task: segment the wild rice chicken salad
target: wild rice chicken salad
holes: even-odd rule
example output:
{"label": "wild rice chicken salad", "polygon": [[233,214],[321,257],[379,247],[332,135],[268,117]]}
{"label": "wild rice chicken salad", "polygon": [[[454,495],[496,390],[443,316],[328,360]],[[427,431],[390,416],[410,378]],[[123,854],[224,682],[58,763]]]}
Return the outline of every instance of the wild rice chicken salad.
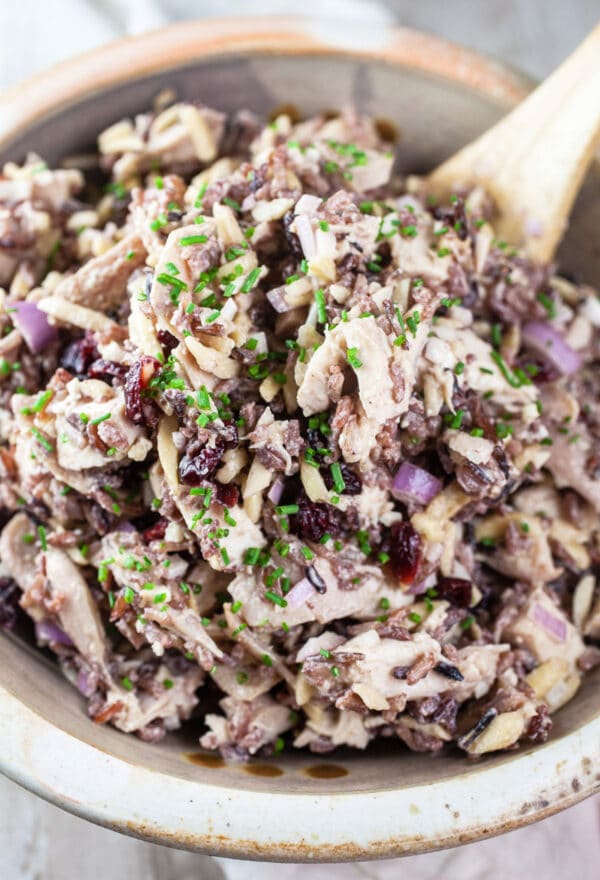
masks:
{"label": "wild rice chicken salad", "polygon": [[324,753],[343,745],[362,749],[376,737],[399,738],[413,750],[434,752],[452,742],[472,756],[546,740],[553,713],[574,696],[583,676],[600,658],[599,530],[600,494],[600,303],[595,291],[555,276],[493,236],[493,205],[483,191],[457,192],[446,205],[429,198],[422,180],[395,177],[393,153],[373,121],[352,111],[295,122],[283,114],[266,126],[246,111],[229,116],[195,103],[178,103],[112,126],[99,136],[99,155],[52,171],[37,156],[5,165],[0,180],[1,579],[0,614],[5,626],[15,625],[23,609],[34,622],[37,643],[55,653],[66,676],[87,699],[90,717],[154,742],[193,716],[202,746],[234,759],[296,747]]}

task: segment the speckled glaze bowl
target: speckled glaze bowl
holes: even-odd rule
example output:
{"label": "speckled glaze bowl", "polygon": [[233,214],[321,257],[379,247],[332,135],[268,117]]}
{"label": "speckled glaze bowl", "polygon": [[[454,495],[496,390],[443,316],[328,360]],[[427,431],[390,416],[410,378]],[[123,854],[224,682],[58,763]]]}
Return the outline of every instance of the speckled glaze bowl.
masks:
{"label": "speckled glaze bowl", "polygon": [[[268,860],[321,861],[393,856],[452,846],[515,828],[554,813],[591,794],[600,787],[600,670],[588,677],[575,699],[556,716],[553,734],[545,745],[489,757],[476,764],[455,753],[435,757],[410,753],[399,743],[382,744],[364,753],[340,753],[324,759],[301,753],[280,756],[275,763],[225,766],[207,756],[188,757],[197,750],[197,731],[189,730],[154,746],[89,721],[79,695],[64,681],[53,663],[32,647],[9,637],[0,637],[0,766],[6,774],[41,796],[74,813],[114,829],[160,843],[224,855]],[[278,106],[292,104],[308,114],[354,102],[359,108],[391,121],[399,130],[398,159],[401,169],[425,171],[482,131],[525,95],[530,84],[502,66],[432,37],[410,31],[349,28],[342,24],[265,18],[188,23],[103,48],[51,70],[6,94],[0,101],[0,162],[35,149],[51,162],[90,146],[97,131],[123,116],[148,107],[158,91],[169,86],[182,98],[196,98],[226,111],[245,106],[267,115]],[[561,257],[563,268],[600,285],[600,174],[594,169],[580,197]]]}

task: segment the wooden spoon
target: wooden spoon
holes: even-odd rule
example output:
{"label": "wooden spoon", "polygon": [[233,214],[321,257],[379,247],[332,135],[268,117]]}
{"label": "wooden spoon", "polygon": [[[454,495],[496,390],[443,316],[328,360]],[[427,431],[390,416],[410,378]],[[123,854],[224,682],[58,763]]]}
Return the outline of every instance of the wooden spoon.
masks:
{"label": "wooden spoon", "polygon": [[556,71],[514,110],[474,142],[465,147],[429,175],[432,193],[445,198],[459,186],[481,184],[495,199],[499,215],[494,224],[499,237],[514,244],[523,244],[529,256],[544,263],[551,260],[566,228],[570,211],[600,137],[600,23],[576,50]]}

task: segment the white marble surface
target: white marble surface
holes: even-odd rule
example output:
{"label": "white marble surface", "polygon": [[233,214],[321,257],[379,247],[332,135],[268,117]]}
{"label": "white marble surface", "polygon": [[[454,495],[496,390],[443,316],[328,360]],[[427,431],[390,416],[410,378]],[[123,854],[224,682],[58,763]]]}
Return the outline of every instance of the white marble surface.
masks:
{"label": "white marble surface", "polygon": [[[506,880],[527,880],[536,876],[543,880],[597,880],[600,876],[600,798],[591,799],[547,821],[498,838],[443,852],[385,862],[330,866],[273,865],[212,859],[142,843],[84,822],[34,797],[7,780],[0,778],[0,880],[201,880],[381,880]],[[302,0],[302,12],[383,22],[395,19],[406,25],[423,28],[500,57],[539,78],[557,64],[595,23],[600,15],[600,0],[417,0],[388,0],[379,4],[363,0]],[[268,11],[289,14],[299,11],[296,4],[279,0],[81,0],[0,0],[0,89],[56,61],[121,35],[160,26],[170,20],[202,15],[245,14]]]}

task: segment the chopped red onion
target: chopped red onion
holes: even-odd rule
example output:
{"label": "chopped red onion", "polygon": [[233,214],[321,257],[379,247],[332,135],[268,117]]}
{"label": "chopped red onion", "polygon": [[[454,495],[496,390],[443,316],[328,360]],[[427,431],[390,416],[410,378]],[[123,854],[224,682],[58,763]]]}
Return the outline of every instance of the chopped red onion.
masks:
{"label": "chopped red onion", "polygon": [[93,680],[93,676],[82,670],[78,674],[76,681],[76,687],[82,695],[89,698],[95,692],[96,688]]}
{"label": "chopped red onion", "polygon": [[59,627],[50,621],[36,621],[35,628],[36,637],[40,642],[57,643],[67,647],[72,647],[73,643],[70,637]]}
{"label": "chopped red onion", "polygon": [[391,492],[394,497],[400,500],[409,501],[421,504],[427,504],[440,492],[442,485],[440,480],[422,468],[408,461],[404,461],[397,472],[392,484]]}
{"label": "chopped red onion", "polygon": [[294,213],[297,215],[304,214],[311,214],[316,212],[322,203],[322,199],[314,195],[308,194],[303,194],[295,205]]}
{"label": "chopped red onion", "polygon": [[582,360],[579,354],[569,346],[559,331],[550,323],[543,321],[534,321],[526,323],[522,330],[522,338],[526,346],[536,352],[559,371],[563,375],[570,375],[578,371],[582,365]]}
{"label": "chopped red onion", "polygon": [[290,311],[294,306],[290,305],[285,298],[284,294],[285,288],[283,287],[276,287],[267,292],[266,296],[275,311],[281,314]]}
{"label": "chopped red onion", "polygon": [[34,302],[26,301],[10,301],[6,304],[12,314],[14,323],[20,331],[30,351],[35,354],[40,353],[46,346],[57,338],[57,329],[50,324],[46,315]]}
{"label": "chopped red onion", "polygon": [[308,578],[303,578],[295,584],[286,597],[287,602],[289,607],[296,608],[305,604],[308,599],[315,596],[316,592],[315,588]]}
{"label": "chopped red onion", "polygon": [[250,211],[256,204],[256,196],[252,193],[245,197],[241,205],[242,212]]}
{"label": "chopped red onion", "polygon": [[278,505],[281,499],[284,487],[284,483],[282,479],[278,477],[274,482],[268,492],[267,497],[274,505]]}
{"label": "chopped red onion", "polygon": [[136,528],[130,521],[124,520],[115,525],[115,530],[122,532],[131,533],[138,532]]}
{"label": "chopped red onion", "polygon": [[315,238],[311,222],[307,215],[303,215],[296,216],[295,223],[296,233],[299,239],[304,255],[307,260],[313,259],[316,254],[316,245]]}
{"label": "chopped red onion", "polygon": [[567,626],[565,621],[552,613],[540,603],[535,603],[531,608],[529,616],[541,626],[550,635],[562,642],[566,642],[567,632]]}
{"label": "chopped red onion", "polygon": [[425,579],[417,583],[413,583],[408,590],[409,593],[413,595],[420,595],[425,593],[429,589],[435,587],[437,581],[437,577],[436,573],[432,573]]}

